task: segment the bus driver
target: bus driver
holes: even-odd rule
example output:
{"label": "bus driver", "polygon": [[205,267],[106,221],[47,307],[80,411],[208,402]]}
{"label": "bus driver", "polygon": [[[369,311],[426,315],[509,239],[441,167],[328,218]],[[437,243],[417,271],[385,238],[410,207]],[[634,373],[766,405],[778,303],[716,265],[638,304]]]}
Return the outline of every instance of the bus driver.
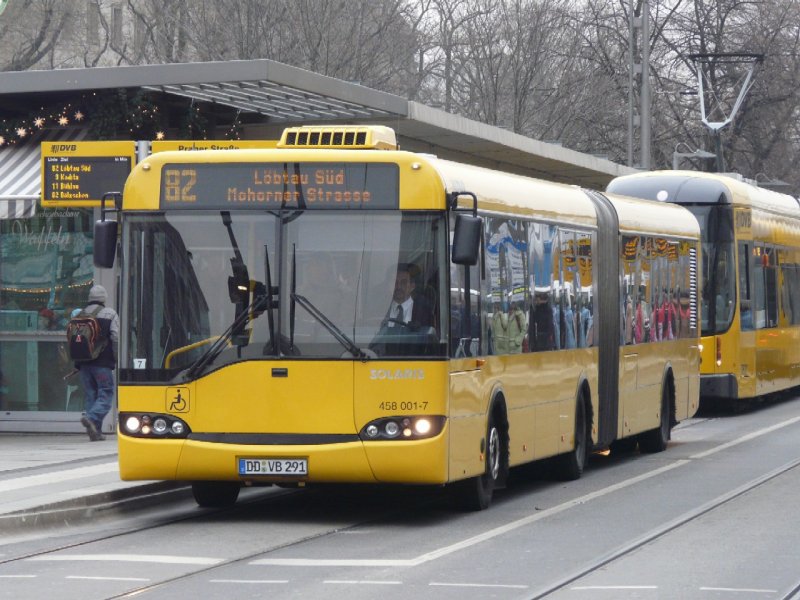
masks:
{"label": "bus driver", "polygon": [[409,263],[400,263],[397,270],[392,300],[386,318],[386,326],[391,328],[405,323],[413,330],[432,326],[432,311],[424,297],[412,295],[417,287],[412,271],[415,266]]}

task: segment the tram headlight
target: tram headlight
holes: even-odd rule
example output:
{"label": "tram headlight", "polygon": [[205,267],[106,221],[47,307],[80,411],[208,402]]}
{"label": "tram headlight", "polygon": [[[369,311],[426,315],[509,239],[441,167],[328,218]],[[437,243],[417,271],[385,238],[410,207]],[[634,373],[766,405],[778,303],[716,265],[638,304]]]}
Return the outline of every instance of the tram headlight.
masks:
{"label": "tram headlight", "polygon": [[181,438],[186,438],[191,431],[187,424],[181,419],[173,415],[168,414],[136,413],[125,412],[119,414],[119,427],[122,434],[138,438],[166,438],[170,439]]}
{"label": "tram headlight", "polygon": [[426,415],[422,416],[410,415],[408,416],[393,416],[376,419],[366,424],[362,429],[359,435],[362,440],[367,441],[406,440],[417,440],[435,437],[441,433],[447,419],[443,416]]}

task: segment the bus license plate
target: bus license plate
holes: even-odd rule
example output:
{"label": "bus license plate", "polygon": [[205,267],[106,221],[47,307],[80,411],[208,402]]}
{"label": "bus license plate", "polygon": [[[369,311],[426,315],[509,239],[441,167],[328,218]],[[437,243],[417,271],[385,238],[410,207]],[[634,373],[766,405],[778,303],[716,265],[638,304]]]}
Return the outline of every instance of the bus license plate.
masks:
{"label": "bus license plate", "polygon": [[241,476],[287,476],[302,477],[308,475],[308,466],[306,458],[238,458],[238,474]]}

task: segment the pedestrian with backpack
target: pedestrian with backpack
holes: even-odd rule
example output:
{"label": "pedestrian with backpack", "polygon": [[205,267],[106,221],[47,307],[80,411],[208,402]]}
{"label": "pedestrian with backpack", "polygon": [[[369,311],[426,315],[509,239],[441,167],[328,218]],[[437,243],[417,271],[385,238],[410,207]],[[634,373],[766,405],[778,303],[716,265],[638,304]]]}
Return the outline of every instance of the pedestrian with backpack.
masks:
{"label": "pedestrian with backpack", "polygon": [[118,315],[112,308],[106,307],[107,293],[103,286],[95,285],[90,289],[87,306],[77,315],[70,320],[67,329],[68,346],[71,358],[79,371],[85,391],[85,412],[80,421],[86,429],[90,441],[101,441],[106,438],[101,432],[103,420],[110,410],[114,394],[114,384],[113,371],[116,365],[118,350],[120,324]]}

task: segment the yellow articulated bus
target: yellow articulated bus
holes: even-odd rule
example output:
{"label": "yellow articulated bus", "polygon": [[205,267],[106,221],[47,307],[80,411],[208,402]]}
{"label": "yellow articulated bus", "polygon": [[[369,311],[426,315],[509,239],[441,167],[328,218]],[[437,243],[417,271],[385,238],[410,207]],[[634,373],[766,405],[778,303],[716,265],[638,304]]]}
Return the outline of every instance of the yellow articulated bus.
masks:
{"label": "yellow articulated bus", "polygon": [[[122,479],[189,480],[199,505],[222,506],[235,503],[242,485],[305,485],[324,481],[447,486],[463,508],[484,509],[513,466],[551,457],[563,479],[579,478],[590,451],[617,443],[639,443],[642,451],[664,450],[674,424],[697,410],[699,383],[697,265],[700,229],[691,213],[675,205],[621,198],[397,150],[391,128],[347,126],[288,128],[275,149],[157,153],[139,163],[127,181],[119,205],[122,328],[119,363],[119,460]],[[669,312],[672,326],[626,343],[626,301],[634,298],[633,315],[644,301]],[[118,222],[101,220],[95,231],[95,260],[99,266],[113,266]]]}
{"label": "yellow articulated bus", "polygon": [[701,227],[703,266],[701,324],[701,397],[735,404],[741,400],[747,400],[800,385],[800,205],[795,198],[751,185],[737,176],[694,172],[662,171],[617,178],[608,186],[610,191],[641,198],[654,199],[680,204],[696,215]]}

